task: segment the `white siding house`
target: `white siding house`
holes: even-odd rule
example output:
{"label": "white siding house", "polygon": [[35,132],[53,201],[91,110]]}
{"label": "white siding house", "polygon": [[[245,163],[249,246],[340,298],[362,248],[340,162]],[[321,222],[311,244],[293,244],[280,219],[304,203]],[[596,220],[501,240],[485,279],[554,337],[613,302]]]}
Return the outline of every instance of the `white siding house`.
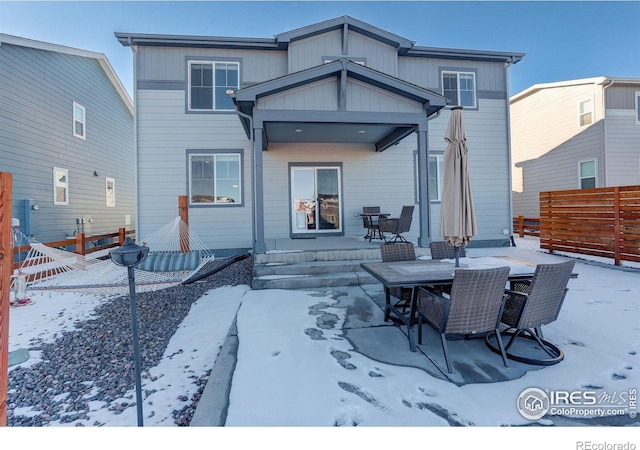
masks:
{"label": "white siding house", "polygon": [[425,247],[432,240],[439,240],[439,183],[445,133],[452,105],[462,105],[471,156],[471,174],[479,233],[472,245],[500,245],[506,243],[511,226],[508,94],[508,67],[522,59],[524,54],[421,47],[409,40],[345,15],[284,33],[271,38],[241,38],[115,33],[120,43],[133,49],[135,73],[136,139],[139,184],[138,227],[142,236],[150,234],[176,217],[178,196],[189,197],[189,224],[197,236],[213,249],[252,249],[259,254],[276,248],[278,239],[342,236],[355,237],[363,235],[362,207],[375,205],[396,216],[404,205],[416,205],[412,226],[406,237]]}
{"label": "white siding house", "polygon": [[513,199],[514,215],[523,215],[527,217],[539,217],[539,193],[545,191],[631,185],[640,185],[640,79],[597,77],[534,85],[510,98],[511,119],[513,174]]}

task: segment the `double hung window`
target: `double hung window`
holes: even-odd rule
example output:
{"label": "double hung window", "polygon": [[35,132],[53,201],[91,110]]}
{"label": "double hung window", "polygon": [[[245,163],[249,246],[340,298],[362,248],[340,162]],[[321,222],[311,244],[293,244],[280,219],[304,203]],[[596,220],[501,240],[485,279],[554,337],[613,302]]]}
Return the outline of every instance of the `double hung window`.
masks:
{"label": "double hung window", "polygon": [[593,103],[591,99],[579,102],[579,126],[582,127],[589,125],[593,123]]}
{"label": "double hung window", "polygon": [[241,204],[242,200],[241,192],[242,180],[242,159],[240,152],[195,152],[188,155],[189,173],[189,196],[191,205],[218,205]]}
{"label": "double hung window", "polygon": [[86,139],[86,127],[85,108],[81,105],[73,101],[73,136],[77,137],[81,139]]}
{"label": "double hung window", "polygon": [[235,90],[239,89],[239,63],[233,62],[214,62],[192,61],[189,64],[189,111],[223,111],[234,110],[234,105],[231,97],[227,94],[227,90]]}
{"label": "double hung window", "polygon": [[591,160],[586,160],[578,162],[579,181],[579,185],[580,189],[595,188],[596,184],[597,165],[595,159]]}
{"label": "double hung window", "polygon": [[476,74],[473,72],[442,71],[442,86],[443,94],[448,100],[449,106],[461,106],[471,108],[476,108]]}

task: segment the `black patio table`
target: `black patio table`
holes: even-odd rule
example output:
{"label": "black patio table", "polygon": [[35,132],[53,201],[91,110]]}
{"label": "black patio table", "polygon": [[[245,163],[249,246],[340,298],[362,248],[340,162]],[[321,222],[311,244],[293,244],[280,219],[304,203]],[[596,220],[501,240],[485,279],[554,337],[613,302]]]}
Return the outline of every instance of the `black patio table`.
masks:
{"label": "black patio table", "polygon": [[[482,263],[477,265],[472,263],[473,258],[469,258],[467,262],[461,261],[460,266],[456,268],[454,261],[438,260],[425,260],[385,262],[361,263],[361,267],[382,283],[385,291],[385,302],[384,321],[388,321],[392,312],[406,327],[411,351],[415,351],[415,340],[413,336],[413,327],[416,317],[418,287],[446,285],[452,284],[456,269],[486,268],[490,266],[498,267],[503,266],[511,266],[509,281],[529,280],[533,277],[535,270],[535,264],[529,264],[524,261],[515,263],[499,257],[477,258]],[[411,301],[409,313],[405,315],[391,303],[390,294],[390,287],[402,287],[412,289]]]}
{"label": "black patio table", "polygon": [[[390,215],[387,213],[379,213],[381,212],[369,213],[370,212],[364,213],[360,213],[360,216],[366,218],[368,225],[368,229],[367,233],[364,237],[364,239],[368,239],[370,243],[372,239],[375,239],[375,232],[376,229],[373,224],[374,222],[374,218],[386,218]],[[383,235],[378,228],[379,239],[384,240],[384,236]]]}

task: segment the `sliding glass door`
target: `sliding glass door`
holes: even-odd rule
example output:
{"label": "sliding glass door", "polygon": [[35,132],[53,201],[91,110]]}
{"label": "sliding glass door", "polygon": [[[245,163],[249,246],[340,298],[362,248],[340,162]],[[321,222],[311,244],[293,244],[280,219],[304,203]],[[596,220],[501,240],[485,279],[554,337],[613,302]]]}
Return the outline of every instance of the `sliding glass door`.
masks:
{"label": "sliding glass door", "polygon": [[290,176],[291,186],[292,234],[304,234],[338,232],[342,231],[341,216],[340,217],[341,204],[340,167],[324,166],[292,166]]}

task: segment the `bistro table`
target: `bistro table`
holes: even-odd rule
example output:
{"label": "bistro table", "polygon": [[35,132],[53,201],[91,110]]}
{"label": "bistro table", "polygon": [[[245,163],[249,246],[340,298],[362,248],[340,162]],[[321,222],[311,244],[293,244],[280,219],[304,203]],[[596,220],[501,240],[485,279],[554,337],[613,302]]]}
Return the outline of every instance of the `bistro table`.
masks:
{"label": "bistro table", "polygon": [[[407,332],[411,351],[415,351],[415,340],[413,336],[413,327],[416,315],[418,287],[423,286],[446,285],[452,284],[456,269],[471,269],[492,268],[506,266],[510,267],[509,281],[528,280],[533,277],[535,270],[535,265],[523,261],[505,257],[482,257],[478,258],[461,258],[459,267],[455,267],[455,261],[439,260],[424,260],[389,262],[361,263],[361,267],[382,283],[385,291],[385,301],[384,320],[388,322],[391,312],[407,326]],[[390,287],[399,287],[410,288],[412,292],[409,314],[405,315],[392,304],[390,297]]]}
{"label": "bistro table", "polygon": [[[367,233],[364,237],[364,239],[368,239],[371,243],[372,238],[384,240],[384,237],[378,226],[374,226],[374,218],[386,218],[390,215],[388,213],[372,212],[364,212],[359,214],[361,217],[365,218],[366,222],[368,225],[368,229]],[[378,234],[378,238],[375,237],[376,229]]]}

